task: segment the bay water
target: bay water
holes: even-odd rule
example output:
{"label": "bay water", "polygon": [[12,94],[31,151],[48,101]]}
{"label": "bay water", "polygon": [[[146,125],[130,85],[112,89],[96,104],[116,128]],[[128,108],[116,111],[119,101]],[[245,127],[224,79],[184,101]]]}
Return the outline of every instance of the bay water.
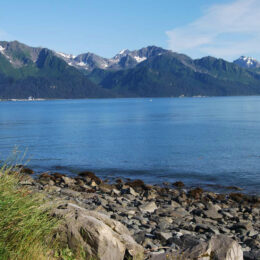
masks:
{"label": "bay water", "polygon": [[111,179],[118,177],[136,179],[141,179],[148,183],[155,184],[161,184],[167,182],[183,181],[187,186],[201,186],[207,189],[222,190],[222,186],[237,186],[243,188],[245,193],[260,194],[260,97],[222,97],[200,98],[156,98],[62,100],[30,101],[13,102],[7,101],[0,102],[0,157],[3,161],[8,160],[15,148],[25,155],[25,162],[38,173],[45,171],[65,173],[69,175],[74,175],[83,170],[91,170],[101,177]]}

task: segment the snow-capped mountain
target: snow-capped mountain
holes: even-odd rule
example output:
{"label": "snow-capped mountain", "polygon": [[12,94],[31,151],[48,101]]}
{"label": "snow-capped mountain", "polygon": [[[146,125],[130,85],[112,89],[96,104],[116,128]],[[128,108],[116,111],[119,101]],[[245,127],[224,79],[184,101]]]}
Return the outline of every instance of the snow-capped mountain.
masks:
{"label": "snow-capped mountain", "polygon": [[104,58],[92,53],[87,53],[81,54],[75,57],[73,55],[56,52],[56,55],[64,60],[71,66],[72,66],[90,71],[97,68],[107,70],[117,70],[131,68],[135,67],[138,64],[146,60],[147,59],[170,51],[154,46],[149,46],[138,50],[132,51],[125,49],[121,51],[111,59]]}
{"label": "snow-capped mountain", "polygon": [[240,58],[234,61],[234,63],[244,68],[250,68],[254,69],[255,68],[259,68],[260,66],[260,62],[259,62],[255,59],[251,57],[241,56]]}
{"label": "snow-capped mountain", "polygon": [[87,53],[76,56],[69,54],[62,53],[58,52],[56,52],[56,55],[64,60],[68,63],[68,65],[76,67],[76,68],[88,70],[90,71],[96,68],[100,68],[105,69],[108,65],[107,66],[108,62],[107,59],[105,59],[99,56],[92,53]]}
{"label": "snow-capped mountain", "polygon": [[38,48],[30,47],[17,41],[8,42],[6,41],[0,41],[0,54],[2,54],[14,67],[19,68],[23,66],[36,61],[40,52],[42,48]]}

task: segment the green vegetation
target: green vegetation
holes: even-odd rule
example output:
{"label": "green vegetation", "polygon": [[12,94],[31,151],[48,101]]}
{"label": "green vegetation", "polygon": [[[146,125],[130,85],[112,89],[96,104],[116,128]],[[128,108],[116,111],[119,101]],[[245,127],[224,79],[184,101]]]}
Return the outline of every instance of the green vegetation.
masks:
{"label": "green vegetation", "polygon": [[50,216],[51,205],[40,193],[33,193],[30,189],[20,186],[19,182],[22,177],[19,173],[10,168],[3,167],[0,171],[0,255],[0,260],[36,260],[58,259],[69,260],[82,259],[83,254],[79,254],[76,258],[67,245],[61,245],[58,239],[58,228],[62,221]]}
{"label": "green vegetation", "polygon": [[0,259],[45,259],[49,251],[47,240],[50,238],[58,223],[57,220],[51,218],[48,214],[48,209],[43,202],[43,198],[38,195],[32,195],[29,190],[18,186],[19,177],[18,173],[10,174],[10,169],[1,169],[0,184]]}

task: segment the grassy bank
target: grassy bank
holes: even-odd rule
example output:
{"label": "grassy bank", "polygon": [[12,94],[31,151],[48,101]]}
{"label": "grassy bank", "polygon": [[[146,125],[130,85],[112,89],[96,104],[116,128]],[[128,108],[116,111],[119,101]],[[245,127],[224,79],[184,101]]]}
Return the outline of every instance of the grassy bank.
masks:
{"label": "grassy bank", "polygon": [[29,260],[62,259],[69,260],[74,258],[71,252],[65,248],[59,248],[59,242],[53,238],[61,220],[56,219],[50,216],[51,207],[40,193],[34,193],[27,188],[19,186],[19,182],[22,176],[17,172],[13,172],[13,169],[4,167],[0,171],[0,260],[8,260],[6,259]]}

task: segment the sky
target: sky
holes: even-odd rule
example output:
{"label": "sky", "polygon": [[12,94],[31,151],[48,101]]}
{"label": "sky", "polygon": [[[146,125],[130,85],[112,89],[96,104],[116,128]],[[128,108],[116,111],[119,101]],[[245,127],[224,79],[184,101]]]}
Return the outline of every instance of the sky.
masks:
{"label": "sky", "polygon": [[152,45],[159,46],[177,52],[184,53],[194,58],[199,58],[208,55],[232,61],[242,55],[252,56],[260,60],[260,0],[145,0],[22,0],[9,0],[1,2],[0,17],[0,40],[17,40],[31,46],[40,47],[46,47],[58,51],[75,55],[87,52],[92,52],[105,57],[110,58],[123,49],[133,50]]}

